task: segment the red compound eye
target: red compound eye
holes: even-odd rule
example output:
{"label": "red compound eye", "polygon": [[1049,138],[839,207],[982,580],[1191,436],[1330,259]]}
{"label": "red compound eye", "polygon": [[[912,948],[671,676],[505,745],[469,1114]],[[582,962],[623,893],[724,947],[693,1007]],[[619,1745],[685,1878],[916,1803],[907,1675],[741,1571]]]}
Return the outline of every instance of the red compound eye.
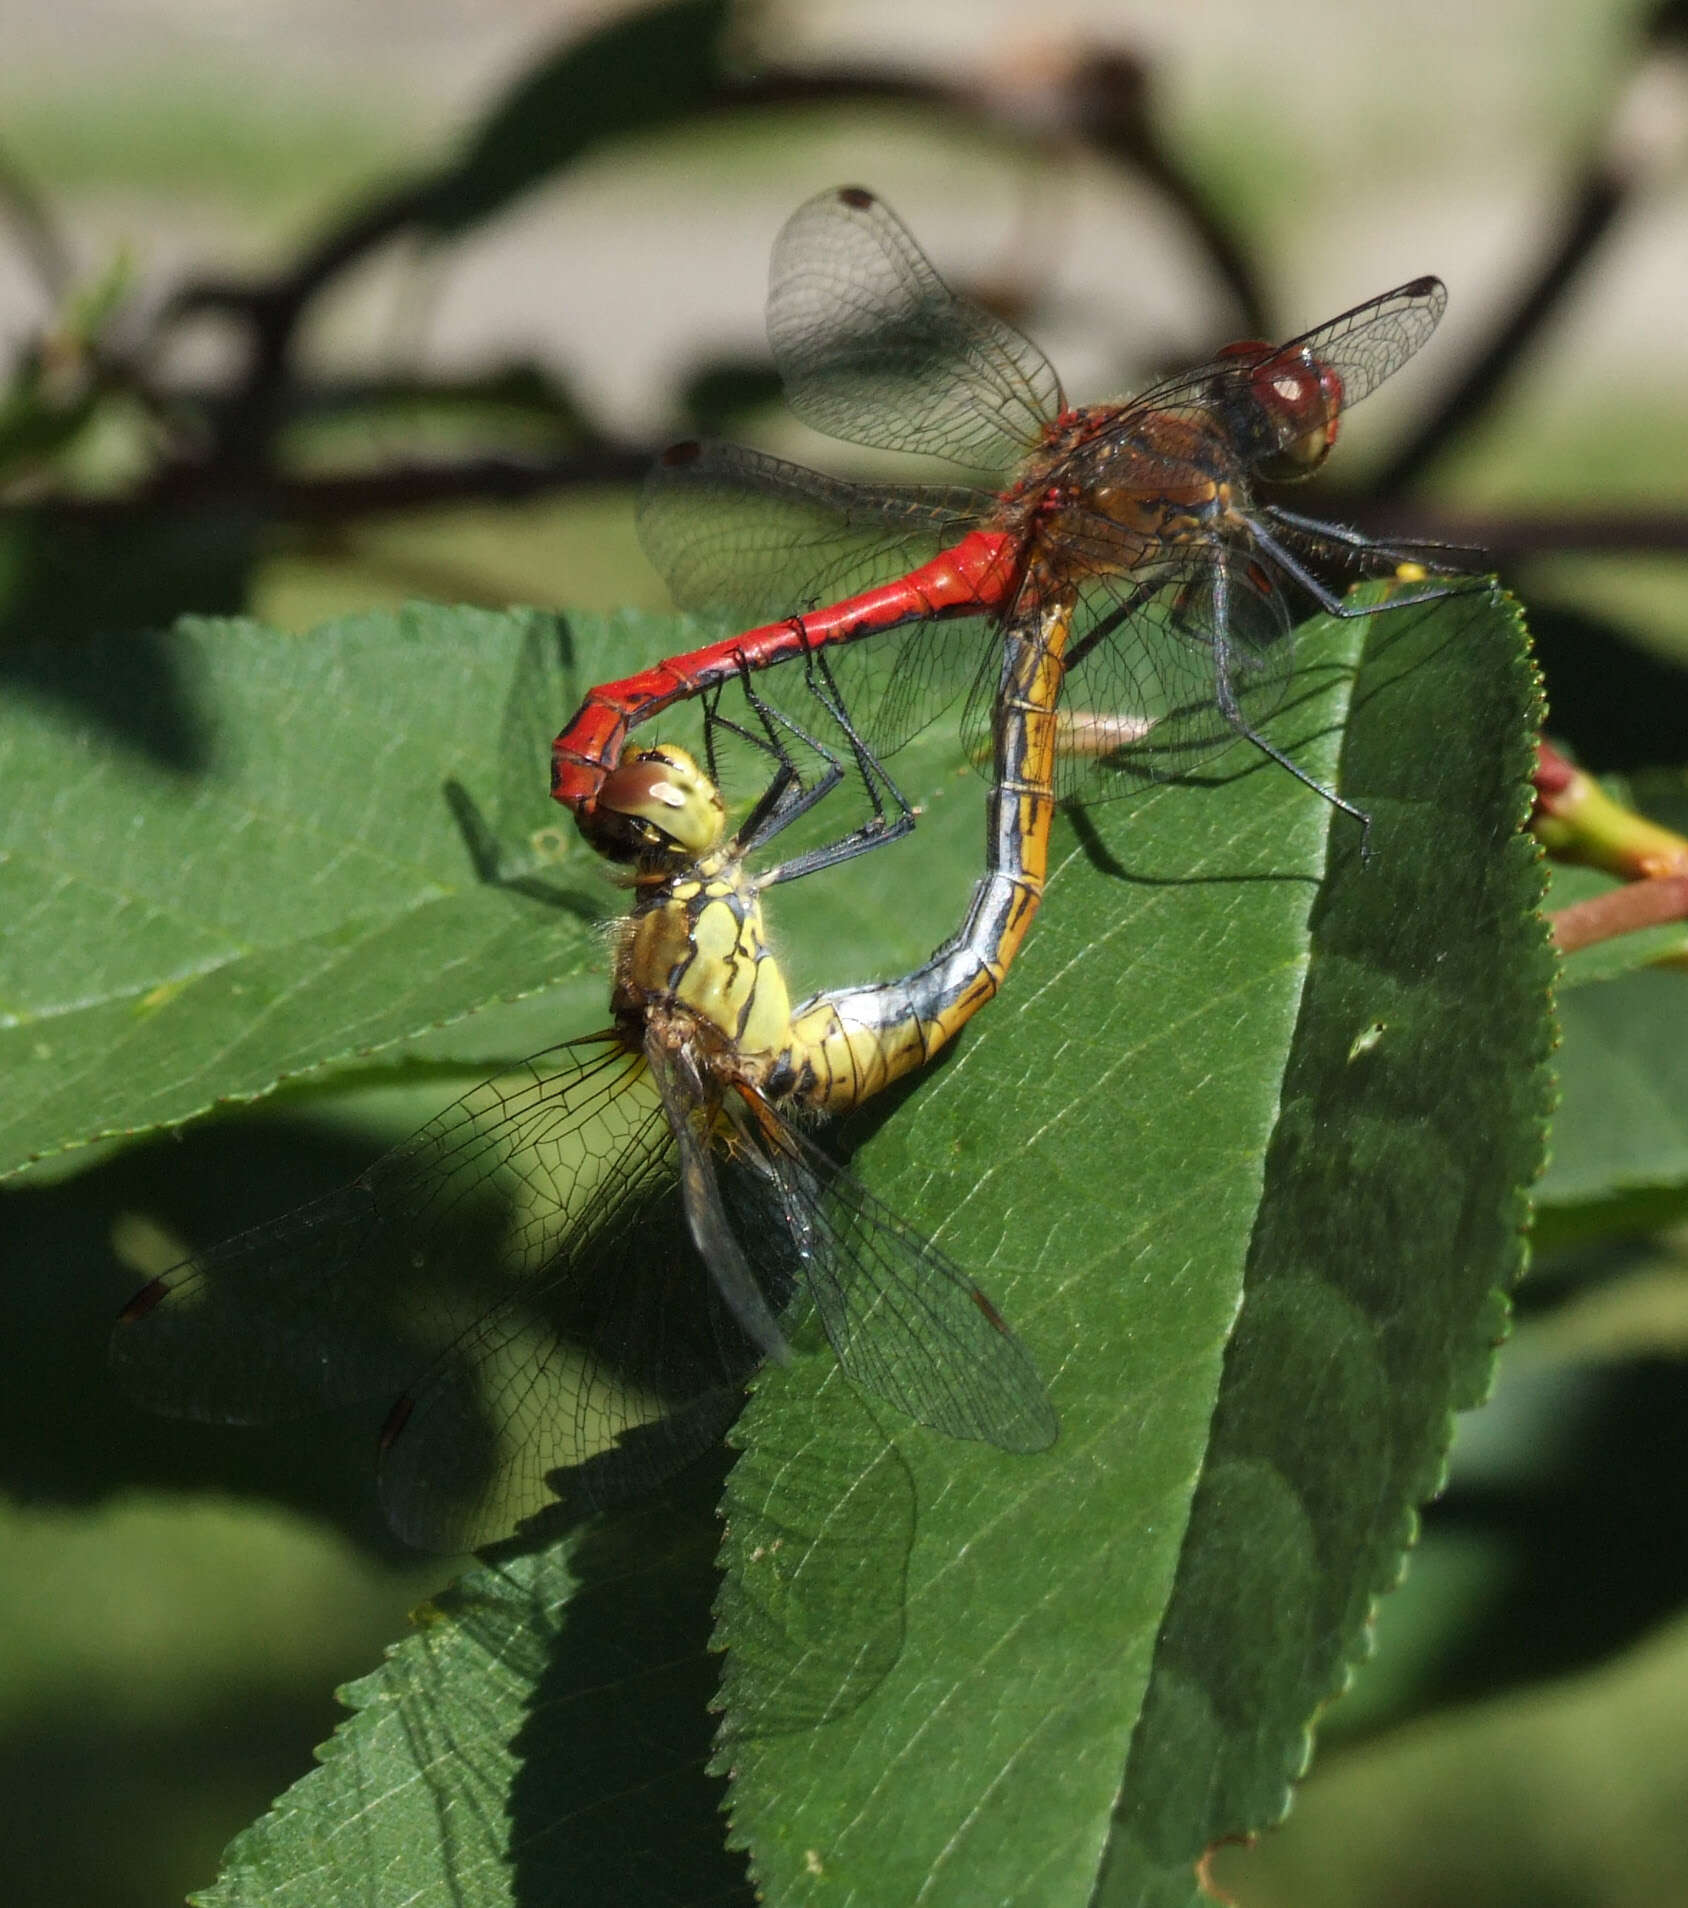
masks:
{"label": "red compound eye", "polygon": [[1308,475],[1324,461],[1336,441],[1343,398],[1342,380],[1336,370],[1304,349],[1268,356],[1249,373],[1250,391],[1268,419],[1276,446],[1257,459],[1256,469],[1261,476],[1278,480]]}

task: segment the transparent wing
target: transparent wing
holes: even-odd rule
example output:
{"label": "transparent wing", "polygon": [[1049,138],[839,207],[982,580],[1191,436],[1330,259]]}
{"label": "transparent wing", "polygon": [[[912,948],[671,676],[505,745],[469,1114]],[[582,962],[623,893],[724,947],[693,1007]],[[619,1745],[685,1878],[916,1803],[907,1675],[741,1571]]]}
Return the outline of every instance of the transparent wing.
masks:
{"label": "transparent wing", "polygon": [[[873,486],[845,483],[738,446],[699,445],[653,469],[640,504],[639,529],[646,551],[684,608],[729,615],[747,626],[767,624],[895,582],[971,529],[995,502],[987,493],[955,488]],[[948,611],[931,617],[918,595],[910,594],[906,622],[877,627],[857,641],[828,647],[825,667],[846,708],[853,728],[879,758],[893,754],[965,690],[989,644],[994,618]],[[781,649],[747,653],[747,661],[769,670],[758,691],[808,725],[827,726],[802,639],[777,631]]]}
{"label": "transparent wing", "polygon": [[544,1289],[484,1316],[401,1397],[386,1421],[380,1483],[388,1520],[405,1539],[426,1548],[458,1552],[494,1541],[543,1512],[600,1508],[647,1492],[719,1439],[742,1404],[742,1385],[763,1357],[736,1326],[692,1244],[677,1184],[669,1181],[628,1206],[594,1252],[567,1263]]}
{"label": "transparent wing", "polygon": [[[1337,370],[1342,382],[1344,411],[1361,401],[1396,371],[1428,341],[1447,307],[1447,290],[1440,279],[1425,276],[1385,292],[1280,345],[1267,355],[1291,354],[1306,349],[1319,361]],[[1168,377],[1137,394],[1121,411],[1122,423],[1145,410],[1208,410],[1223,405],[1230,391],[1244,386],[1260,361],[1220,357]]]}
{"label": "transparent wing", "polygon": [[714,1124],[716,1106],[695,1090],[664,1046],[647,1033],[646,1058],[661,1097],[678,1157],[683,1205],[692,1239],[739,1327],[763,1355],[784,1361],[789,1351],[771,1307],[731,1227],[720,1193],[708,1133],[699,1130],[700,1124]]}
{"label": "transparent wing", "polygon": [[981,519],[995,502],[989,494],[960,488],[852,484],[728,443],[676,445],[651,469],[637,509],[641,544],[682,608],[752,625],[792,615],[886,583],[927,561]]}
{"label": "transparent wing", "polygon": [[125,1386],[145,1404],[178,1415],[243,1424],[296,1416],[338,1401],[396,1397],[384,1441],[382,1496],[394,1528],[411,1541],[448,1550],[486,1542],[553,1501],[568,1472],[590,1463],[621,1491],[669,1472],[717,1427],[758,1356],[726,1316],[686,1237],[669,1126],[639,1057],[620,1048],[556,1048],[471,1092],[341,1191],[186,1262],[136,1295],[113,1333],[112,1358]]}
{"label": "transparent wing", "polygon": [[811,1300],[840,1365],[851,1380],[919,1422],[957,1438],[980,1440],[1017,1453],[1041,1450],[1056,1440],[1059,1422],[1035,1366],[988,1298],[945,1254],[882,1205],[846,1171],[785,1122],[770,1134],[765,1108],[760,1122],[741,1112],[733,1172],[723,1180],[742,1240],[777,1243]]}
{"label": "transparent wing", "polygon": [[898,218],[872,192],[850,186],[821,193],[798,209],[775,240],[771,268],[767,328],[790,408],[804,421],[834,437],[876,447],[941,456],[975,469],[1004,469],[1024,455],[1063,406],[1059,379],[1038,348],[1007,324],[949,289]]}
{"label": "transparent wing", "polygon": [[1285,352],[1306,349],[1317,360],[1333,367],[1341,376],[1345,408],[1358,403],[1405,364],[1429,339],[1446,311],[1447,291],[1441,279],[1427,275],[1385,292],[1290,340],[1282,348]]}
{"label": "transparent wing", "polygon": [[[1237,738],[1235,710],[1249,727],[1259,727],[1280,704],[1293,667],[1292,616],[1275,577],[1246,553],[1214,546],[1128,576],[1094,580],[1080,595],[1068,649],[1054,781],[1059,796],[1098,801],[1182,774]],[[997,669],[979,675],[964,714],[964,732],[972,759],[987,765],[991,757]]]}

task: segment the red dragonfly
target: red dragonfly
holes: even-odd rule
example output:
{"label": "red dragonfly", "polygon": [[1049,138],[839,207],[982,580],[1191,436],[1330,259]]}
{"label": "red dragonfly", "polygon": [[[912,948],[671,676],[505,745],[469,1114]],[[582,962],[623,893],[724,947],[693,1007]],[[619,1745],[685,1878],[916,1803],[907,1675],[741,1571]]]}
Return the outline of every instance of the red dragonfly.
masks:
{"label": "red dragonfly", "polygon": [[[851,654],[846,704],[875,755],[894,751],[973,678],[963,726],[971,744],[988,741],[1000,646],[983,639],[1010,617],[1070,605],[1069,700],[1074,709],[1065,774],[1084,756],[1153,780],[1176,774],[1240,735],[1363,823],[1366,817],[1298,767],[1259,732],[1292,672],[1292,599],[1339,616],[1362,615],[1322,581],[1316,566],[1379,576],[1410,560],[1429,572],[1455,572],[1445,546],[1392,545],[1255,500],[1253,484],[1307,477],[1331,452],[1343,412],[1370,393],[1428,341],[1447,304],[1442,281],[1422,276],[1279,345],[1247,340],[1125,402],[1069,409],[1053,367],[1029,339],[946,285],[898,218],[865,188],[827,190],[794,213],[773,248],[768,323],[773,355],[793,412],[836,438],[1002,473],[994,489],[845,483],[739,446],[683,443],[667,451],[647,484],[639,515],[642,542],[681,606],[746,622],[778,618],[593,691],[553,746],[553,792],[598,839],[597,793],[635,725],[733,675],[903,626],[903,640],[859,645]],[[1432,582],[1395,593],[1387,608],[1427,602],[1451,586]]]}

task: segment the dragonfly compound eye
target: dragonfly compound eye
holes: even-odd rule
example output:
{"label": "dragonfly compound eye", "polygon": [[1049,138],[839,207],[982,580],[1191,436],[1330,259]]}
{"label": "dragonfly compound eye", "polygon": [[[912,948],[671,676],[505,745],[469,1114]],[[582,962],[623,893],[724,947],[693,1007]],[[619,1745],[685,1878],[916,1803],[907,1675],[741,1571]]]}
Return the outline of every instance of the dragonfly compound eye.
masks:
{"label": "dragonfly compound eye", "polygon": [[672,744],[628,751],[619,766],[606,777],[596,803],[600,824],[624,823],[626,837],[634,847],[671,846],[693,857],[707,852],[719,843],[725,830],[724,808],[718,791],[687,751]]}
{"label": "dragonfly compound eye", "polygon": [[1269,424],[1268,445],[1254,467],[1263,478],[1278,481],[1308,476],[1322,464],[1336,441],[1343,396],[1342,380],[1333,367],[1317,360],[1309,350],[1303,349],[1270,356],[1250,374],[1249,385]]}

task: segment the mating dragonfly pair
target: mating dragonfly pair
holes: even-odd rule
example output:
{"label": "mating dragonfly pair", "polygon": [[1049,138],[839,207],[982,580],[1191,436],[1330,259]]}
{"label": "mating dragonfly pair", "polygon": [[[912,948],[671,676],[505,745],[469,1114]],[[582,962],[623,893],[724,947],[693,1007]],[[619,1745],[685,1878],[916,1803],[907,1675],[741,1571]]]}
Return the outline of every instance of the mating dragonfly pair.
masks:
{"label": "mating dragonfly pair", "polygon": [[[633,864],[636,901],[616,940],[611,1030],[548,1052],[468,1095],[337,1194],[191,1260],[138,1293],[114,1332],[114,1359],[137,1396],[161,1409],[223,1422],[263,1421],[349,1398],[396,1397],[383,1430],[382,1497],[395,1530],[415,1542],[454,1550],[494,1539],[565,1495],[600,1503],[664,1475],[720,1433],[751,1370],[817,1324],[850,1379],[926,1425],[1021,1453],[1051,1444],[1058,1424],[1030,1357],[971,1279],[811,1143],[792,1116],[846,1111],[927,1061],[998,989],[1041,900],[1053,803],[1075,776],[1167,777],[1239,736],[1310,781],[1259,729],[1288,681],[1296,601],[1355,616],[1319,573],[1334,560],[1354,574],[1448,571],[1437,551],[1383,544],[1255,500],[1253,483],[1307,475],[1330,453],[1342,415],[1424,344],[1446,304],[1439,280],[1418,279],[1282,345],[1245,342],[1123,404],[1069,410],[1050,365],[1027,339],[947,287],[899,221],[871,193],[848,187],[801,207],[776,243],[768,318],[775,359],[796,414],[834,436],[1010,472],[994,491],[843,484],[739,448],[681,445],[654,472],[641,509],[642,538],[683,605],[750,618],[817,603],[593,692],[555,743],[553,789],[600,851]],[[972,680],[963,726],[988,742],[992,769],[986,865],[961,928],[914,974],[792,1001],[762,927],[761,891],[871,846],[912,821],[880,764]],[[782,664],[802,669],[846,737],[875,814],[847,837],[756,875],[746,861],[843,778],[838,759],[811,785],[787,762],[730,841],[715,786],[682,749],[630,747],[631,730],[677,703]],[[1427,601],[1453,585],[1429,580],[1393,595],[1388,608]]]}

